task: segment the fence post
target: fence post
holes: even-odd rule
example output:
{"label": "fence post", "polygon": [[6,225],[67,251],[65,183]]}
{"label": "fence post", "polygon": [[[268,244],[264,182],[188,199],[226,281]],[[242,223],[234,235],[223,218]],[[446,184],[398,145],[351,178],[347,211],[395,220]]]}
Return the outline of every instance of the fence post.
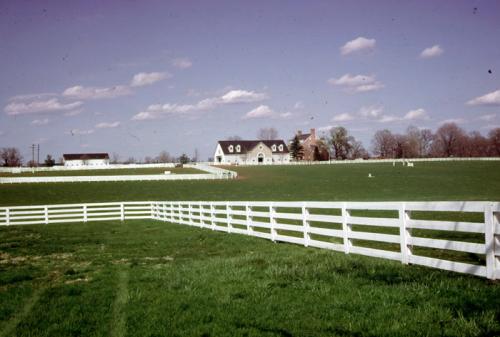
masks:
{"label": "fence post", "polygon": [[87,205],[83,205],[83,222],[87,222]]}
{"label": "fence post", "polygon": [[304,231],[304,246],[307,247],[309,246],[310,242],[309,226],[309,222],[307,219],[308,214],[309,216],[309,212],[306,206],[306,205],[305,201],[302,205],[302,219]]}
{"label": "fence post", "polygon": [[248,235],[253,235],[253,228],[251,224],[253,220],[253,219],[250,213],[251,213],[251,207],[249,203],[250,202],[246,202],[245,207],[247,223],[247,231]]}
{"label": "fence post", "polygon": [[174,208],[173,204],[174,206],[173,202],[170,202],[170,222],[173,223],[174,223]]}
{"label": "fence post", "polygon": [[167,218],[166,206],[166,202],[162,202],[162,212],[163,218],[162,216],[163,222],[166,222]]}
{"label": "fence post", "polygon": [[345,254],[349,254],[350,252],[350,248],[352,244],[349,237],[350,230],[350,226],[348,222],[348,217],[350,216],[350,212],[347,208],[347,204],[344,202],[342,206],[342,211],[341,209],[342,215],[342,222],[343,236],[344,250]]}
{"label": "fence post", "polygon": [[214,210],[215,212],[214,206],[212,202],[210,202],[210,212],[211,218],[210,216],[211,220],[211,229],[214,230],[215,230],[215,215]]}
{"label": "fence post", "polygon": [[400,241],[401,261],[404,264],[409,264],[409,258],[411,254],[411,250],[408,246],[410,235],[409,231],[407,229],[407,220],[409,216],[406,210],[406,206],[404,202],[402,204],[401,202],[398,210],[399,218]]}
{"label": "fence post", "polygon": [[125,220],[125,216],[124,203],[122,203],[124,202],[120,203],[120,220],[123,221]]}
{"label": "fence post", "polygon": [[48,206],[44,206],[44,218],[45,224],[48,224],[49,222],[48,210]]}
{"label": "fence post", "polygon": [[496,224],[498,220],[493,210],[492,203],[488,202],[485,205],[484,213],[485,229],[485,237],[486,259],[486,277],[489,279],[497,279],[496,270],[497,258],[495,255],[496,246],[495,248],[495,230]]}
{"label": "fence post", "polygon": [[232,216],[231,212],[232,210],[229,202],[227,202],[226,205],[227,229],[228,233],[231,233],[232,227],[231,220],[232,222]]}
{"label": "fence post", "polygon": [[6,215],[6,225],[9,226],[10,224],[10,209],[8,208],[6,208],[5,217]]}
{"label": "fence post", "polygon": [[271,202],[269,207],[270,215],[270,224],[271,230],[270,228],[271,234],[271,240],[274,242],[276,242],[276,238],[277,234],[275,227],[276,222],[275,213],[275,208],[273,204],[273,202]]}

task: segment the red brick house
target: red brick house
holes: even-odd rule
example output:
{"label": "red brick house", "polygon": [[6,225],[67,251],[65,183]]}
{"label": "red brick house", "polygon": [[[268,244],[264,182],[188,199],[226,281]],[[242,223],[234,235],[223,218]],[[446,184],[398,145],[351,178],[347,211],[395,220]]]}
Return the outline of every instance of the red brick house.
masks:
{"label": "red brick house", "polygon": [[[306,161],[323,160],[328,160],[329,156],[328,152],[323,144],[321,147],[322,143],[316,136],[316,132],[314,128],[310,128],[310,133],[304,133],[300,130],[296,133],[303,148],[303,156],[302,160]],[[317,158],[315,158],[315,151],[317,151]]]}

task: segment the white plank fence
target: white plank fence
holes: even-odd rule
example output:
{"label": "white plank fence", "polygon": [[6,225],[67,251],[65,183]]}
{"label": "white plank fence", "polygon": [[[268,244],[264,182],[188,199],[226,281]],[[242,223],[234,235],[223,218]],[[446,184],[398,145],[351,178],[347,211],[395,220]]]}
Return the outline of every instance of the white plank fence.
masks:
{"label": "white plank fence", "polygon": [[[139,219],[151,219],[232,233],[243,234],[267,239],[338,251],[401,261],[404,264],[420,265],[500,280],[500,202],[198,202],[145,201],[141,202],[126,202],[0,207],[0,225],[20,225]],[[441,218],[449,212],[473,213],[481,222],[469,222],[449,220],[420,220],[411,216],[416,212],[425,212],[427,218]],[[446,251],[467,253],[482,256],[478,263],[453,261],[439,258]],[[431,238],[423,232],[457,234],[458,239]],[[432,248],[425,255],[415,247]]]}

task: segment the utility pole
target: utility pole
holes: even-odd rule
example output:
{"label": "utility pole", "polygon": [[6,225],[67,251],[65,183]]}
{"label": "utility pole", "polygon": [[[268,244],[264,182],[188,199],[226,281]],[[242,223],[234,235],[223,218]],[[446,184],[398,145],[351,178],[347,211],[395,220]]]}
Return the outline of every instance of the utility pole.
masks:
{"label": "utility pole", "polygon": [[36,166],[38,167],[40,162],[40,144],[37,144],[37,162]]}
{"label": "utility pole", "polygon": [[31,145],[32,153],[32,157],[31,166],[34,166],[35,150],[35,144],[33,144]]}

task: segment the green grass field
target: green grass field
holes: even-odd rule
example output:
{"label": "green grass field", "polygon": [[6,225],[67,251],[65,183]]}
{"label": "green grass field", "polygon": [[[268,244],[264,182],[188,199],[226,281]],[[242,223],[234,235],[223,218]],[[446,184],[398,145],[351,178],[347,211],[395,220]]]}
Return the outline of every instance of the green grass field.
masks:
{"label": "green grass field", "polygon": [[[230,168],[238,172],[239,178],[235,180],[197,181],[109,182],[26,184],[0,185],[0,205],[21,205],[32,204],[148,200],[295,200],[322,201],[346,200],[367,201],[390,201],[491,200],[500,200],[500,162],[438,162],[434,163],[416,163],[416,167],[411,168],[389,164],[371,164],[303,166],[245,167]],[[372,174],[375,178],[368,178],[368,173]]]}
{"label": "green grass field", "polygon": [[[0,227],[0,337],[7,336],[500,336],[500,284],[476,277],[415,266],[403,266],[399,262],[272,242],[256,238],[154,221],[102,222],[98,223]],[[135,200],[359,200],[363,201],[404,200],[500,200],[500,162],[459,162],[455,163],[417,163],[414,168],[381,164],[293,167],[238,167],[239,179],[227,181],[200,181],[0,185],[0,205],[11,205]],[[479,258],[471,255],[463,258],[471,263]],[[456,258],[453,254],[442,252],[442,258]],[[463,214],[446,215],[463,221]],[[474,215],[469,221],[483,221]],[[460,233],[450,238],[461,239]],[[368,172],[376,177],[369,180]]]}
{"label": "green grass field", "polygon": [[43,171],[31,173],[32,172],[14,173],[0,172],[0,177],[32,177],[55,176],[98,176],[121,175],[139,175],[160,174],[164,174],[165,171],[169,171],[173,174],[187,174],[206,173],[193,168],[136,168],[132,169],[126,168],[128,169],[111,169],[89,170],[78,170],[56,171]]}
{"label": "green grass field", "polygon": [[500,286],[483,279],[366,257],[349,255],[285,244],[275,244],[266,240],[159,222],[128,221],[66,225],[31,226],[0,229],[0,336],[300,336],[496,336],[500,334]]}

